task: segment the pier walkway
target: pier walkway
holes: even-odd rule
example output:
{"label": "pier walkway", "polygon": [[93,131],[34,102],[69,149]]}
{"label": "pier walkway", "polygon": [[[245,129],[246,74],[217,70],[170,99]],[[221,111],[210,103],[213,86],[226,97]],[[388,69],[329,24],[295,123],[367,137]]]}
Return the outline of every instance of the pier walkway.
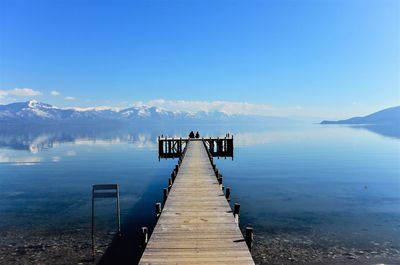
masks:
{"label": "pier walkway", "polygon": [[243,265],[254,264],[252,257],[230,207],[217,180],[206,149],[201,138],[188,141],[184,158],[179,169],[178,173],[169,193],[168,198],[144,252],[139,264],[227,264],[232,265],[239,264]]}

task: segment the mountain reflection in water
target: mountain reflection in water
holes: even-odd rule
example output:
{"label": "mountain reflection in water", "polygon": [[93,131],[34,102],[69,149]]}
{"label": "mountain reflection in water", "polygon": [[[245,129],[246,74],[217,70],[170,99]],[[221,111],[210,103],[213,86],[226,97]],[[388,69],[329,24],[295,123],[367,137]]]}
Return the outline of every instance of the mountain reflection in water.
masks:
{"label": "mountain reflection in water", "polygon": [[[156,149],[157,137],[161,135],[167,135],[170,137],[185,137],[189,131],[194,129],[190,125],[185,126],[172,128],[148,127],[144,128],[138,127],[109,127],[105,126],[93,127],[77,127],[71,126],[63,128],[57,127],[52,127],[32,126],[28,127],[20,126],[6,126],[0,127],[0,147],[16,150],[26,150],[34,154],[47,149],[51,148],[55,145],[64,143],[85,144],[101,144],[128,143],[133,145],[138,148]],[[293,134],[290,129],[292,128],[298,132],[297,126],[286,126],[288,127],[258,126],[253,130],[247,127],[239,126],[233,126],[229,129],[225,128],[215,128],[206,127],[200,128],[203,137],[218,136],[222,136],[228,132],[233,133],[235,137],[235,145],[246,146],[251,145],[264,144],[279,139],[291,139]],[[319,131],[313,130],[318,127],[334,127],[349,128],[357,130],[364,130],[378,134],[382,136],[394,138],[400,138],[400,126],[389,126],[367,125],[352,126],[346,125],[307,125],[298,127],[300,128],[309,128],[307,135],[314,134],[318,136]]]}

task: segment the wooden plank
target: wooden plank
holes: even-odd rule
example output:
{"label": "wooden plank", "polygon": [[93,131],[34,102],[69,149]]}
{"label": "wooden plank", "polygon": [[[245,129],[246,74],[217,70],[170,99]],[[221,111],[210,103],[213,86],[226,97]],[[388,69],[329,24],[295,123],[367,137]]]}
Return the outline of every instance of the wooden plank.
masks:
{"label": "wooden plank", "polygon": [[207,153],[201,140],[190,140],[187,144],[187,151],[160,217],[147,245],[139,264],[227,264],[231,265],[240,264],[254,264],[253,260],[238,226],[233,217],[232,210],[219,186]]}

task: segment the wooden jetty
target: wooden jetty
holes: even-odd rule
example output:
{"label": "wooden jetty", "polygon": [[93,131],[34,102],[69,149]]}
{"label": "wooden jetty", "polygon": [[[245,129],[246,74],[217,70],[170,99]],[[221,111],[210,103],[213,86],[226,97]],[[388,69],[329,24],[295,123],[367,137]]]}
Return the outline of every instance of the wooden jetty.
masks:
{"label": "wooden jetty", "polygon": [[[234,213],[231,209],[226,197],[230,194],[224,194],[222,186],[222,177],[212,162],[212,155],[207,144],[204,139],[185,139],[185,148],[181,154],[184,158],[179,159],[179,164],[174,171],[170,179],[168,189],[164,189],[165,203],[161,213],[160,204],[156,204],[156,212],[159,219],[149,241],[147,242],[147,229],[144,229],[144,240],[147,245],[139,264],[143,265],[148,264],[227,264],[232,265],[239,264],[243,265],[254,264],[248,245],[251,247],[252,229],[246,230],[246,241],[243,237],[238,225],[239,221],[239,205],[236,203]],[[232,140],[232,146],[231,150],[233,153],[233,138],[227,138]]]}

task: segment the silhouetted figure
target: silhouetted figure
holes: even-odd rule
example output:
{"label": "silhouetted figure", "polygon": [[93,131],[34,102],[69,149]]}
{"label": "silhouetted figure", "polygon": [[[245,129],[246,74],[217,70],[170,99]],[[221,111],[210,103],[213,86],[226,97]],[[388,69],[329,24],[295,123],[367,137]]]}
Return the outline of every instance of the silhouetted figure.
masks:
{"label": "silhouetted figure", "polygon": [[195,138],[199,138],[200,136],[199,137],[199,132],[197,130],[195,137]]}
{"label": "silhouetted figure", "polygon": [[193,131],[192,130],[189,134],[189,138],[194,138],[195,136]]}

